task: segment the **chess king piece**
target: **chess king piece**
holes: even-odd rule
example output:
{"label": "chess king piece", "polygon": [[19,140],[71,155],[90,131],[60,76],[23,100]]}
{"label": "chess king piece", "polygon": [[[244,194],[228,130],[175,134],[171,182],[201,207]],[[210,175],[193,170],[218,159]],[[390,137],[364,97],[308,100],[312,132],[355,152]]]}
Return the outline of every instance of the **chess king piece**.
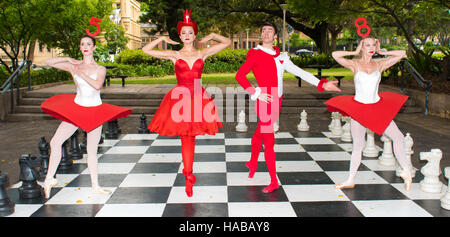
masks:
{"label": "chess king piece", "polygon": [[38,178],[39,178],[39,174],[35,168],[35,167],[39,166],[41,162],[40,158],[33,157],[28,154],[26,155],[22,155],[19,160],[20,172],[19,180],[22,181],[22,185],[19,189],[19,194],[21,199],[30,199],[42,197],[42,193],[43,189],[37,182]]}
{"label": "chess king piece", "polygon": [[15,203],[11,201],[7,193],[6,187],[8,182],[8,179],[6,174],[4,174],[0,173],[0,217],[5,216],[7,216],[13,214],[15,210]]}
{"label": "chess king piece", "polygon": [[376,148],[374,138],[374,132],[369,129],[367,129],[367,138],[364,149],[363,150],[363,155],[366,157],[378,157],[379,152]]}
{"label": "chess king piece", "polygon": [[383,151],[381,156],[379,157],[378,162],[380,164],[384,166],[395,166],[396,162],[395,158],[393,154],[392,140],[387,136],[384,133],[381,138],[381,140],[383,143]]}
{"label": "chess king piece", "polygon": [[138,130],[138,133],[141,134],[149,134],[150,132],[150,131],[147,127],[147,118],[143,112],[140,117],[140,126]]}
{"label": "chess king piece", "polygon": [[447,210],[450,210],[450,167],[446,167],[444,170],[445,177],[449,180],[447,188],[447,190],[446,194],[442,197],[441,202],[441,207]]}
{"label": "chess king piece", "polygon": [[45,139],[45,137],[41,137],[40,141],[38,145],[39,153],[40,153],[39,158],[40,156],[41,162],[39,172],[39,180],[43,182],[45,180],[48,169],[49,163],[49,144]]}
{"label": "chess king piece", "polygon": [[347,116],[343,117],[342,116],[342,121],[346,123],[342,126],[342,128],[343,132],[341,138],[342,141],[347,142],[352,142],[351,130],[350,121],[351,118]]}
{"label": "chess king piece", "polygon": [[243,110],[241,110],[238,116],[238,125],[236,127],[236,131],[239,132],[247,132],[248,128],[248,127],[245,123],[245,114]]}
{"label": "chess king piece", "polygon": [[[414,178],[416,174],[417,168],[413,167],[411,160],[411,156],[414,152],[412,149],[413,144],[413,140],[410,135],[410,133],[407,133],[405,137],[405,147],[406,159],[408,163],[409,170],[411,171],[411,177]],[[399,165],[397,165],[396,172],[396,176],[399,177],[402,170],[401,166]]]}
{"label": "chess king piece", "polygon": [[425,192],[434,193],[440,193],[443,184],[439,179],[440,172],[440,168],[439,164],[442,157],[442,151],[439,149],[431,149],[431,152],[420,152],[420,160],[428,160],[427,164],[421,168],[421,172],[424,176],[424,179],[420,183],[420,189]]}
{"label": "chess king piece", "polygon": [[301,118],[300,122],[297,127],[298,131],[309,131],[309,127],[310,128],[308,124],[307,123],[307,114],[305,110],[304,109],[301,113]]}

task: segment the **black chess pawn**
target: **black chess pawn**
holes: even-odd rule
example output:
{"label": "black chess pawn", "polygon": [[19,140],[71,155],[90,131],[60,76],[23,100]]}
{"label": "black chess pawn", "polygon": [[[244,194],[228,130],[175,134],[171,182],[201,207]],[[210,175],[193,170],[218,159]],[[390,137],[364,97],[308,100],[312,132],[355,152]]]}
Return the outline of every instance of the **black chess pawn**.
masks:
{"label": "black chess pawn", "polygon": [[33,157],[29,154],[25,155],[22,155],[19,161],[20,171],[19,180],[22,181],[22,186],[18,188],[20,199],[31,199],[38,198],[42,197],[43,188],[36,182],[39,178],[39,172],[34,168],[39,166],[41,162],[40,158]]}
{"label": "black chess pawn", "polygon": [[150,133],[150,131],[147,127],[147,119],[144,113],[142,113],[140,117],[140,126],[138,132],[140,134],[146,134]]}
{"label": "black chess pawn", "polygon": [[50,143],[46,142],[45,137],[41,137],[38,147],[40,154],[39,158],[40,156],[41,161],[39,173],[40,178],[39,179],[40,181],[44,181],[46,177],[47,171],[48,173],[49,161],[49,144]]}
{"label": "black chess pawn", "polygon": [[73,166],[73,161],[69,155],[67,151],[67,140],[63,143],[61,151],[61,160],[58,169],[58,171],[63,171],[70,170]]}
{"label": "black chess pawn", "polygon": [[69,156],[70,155],[72,160],[77,160],[82,159],[83,155],[79,147],[78,138],[78,129],[71,137],[70,139],[71,143],[69,144],[71,144],[69,152]]}
{"label": "black chess pawn", "polygon": [[82,142],[79,146],[80,148],[80,152],[83,154],[87,154],[87,132],[85,131],[83,131],[83,137]]}
{"label": "black chess pawn", "polygon": [[15,203],[11,201],[7,193],[6,187],[8,183],[8,179],[6,174],[4,174],[0,173],[0,216],[7,216],[12,214],[15,210]]}
{"label": "black chess pawn", "polygon": [[105,133],[105,139],[116,139],[118,138],[118,134],[116,132],[115,125],[113,121],[108,121],[107,130]]}

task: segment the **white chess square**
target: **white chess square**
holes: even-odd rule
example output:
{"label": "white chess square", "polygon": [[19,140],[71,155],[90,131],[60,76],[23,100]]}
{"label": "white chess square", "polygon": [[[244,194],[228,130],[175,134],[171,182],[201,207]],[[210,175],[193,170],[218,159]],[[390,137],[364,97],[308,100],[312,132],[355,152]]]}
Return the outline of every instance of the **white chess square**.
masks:
{"label": "white chess square", "polygon": [[290,202],[308,202],[315,201],[313,202],[320,201],[349,201],[348,197],[339,189],[336,189],[334,185],[283,185],[283,188]]}
{"label": "white chess square", "polygon": [[[270,184],[271,180],[270,181],[270,176],[268,172],[255,172],[255,174],[253,178],[249,178],[248,176],[248,172],[231,172],[226,174],[227,176],[227,185],[230,186],[262,186],[262,185],[266,186]],[[278,183],[281,184],[279,180],[278,179]]]}
{"label": "white chess square", "polygon": [[376,160],[362,160],[361,162],[370,169],[374,171],[394,171],[396,170],[396,166],[386,166],[379,164],[378,159],[374,159]]}
{"label": "white chess square", "polygon": [[153,141],[151,145],[152,146],[181,146],[181,140],[179,139],[158,139],[154,141]]}
{"label": "white chess square", "polygon": [[328,138],[324,138],[320,137],[317,138],[312,137],[308,138],[295,138],[298,143],[301,144],[335,144],[335,142]]}
{"label": "white chess square", "polygon": [[149,146],[114,146],[104,153],[107,154],[143,154],[148,150]]}
{"label": "white chess square", "polygon": [[296,217],[296,214],[292,207],[292,205],[288,202],[232,202],[228,204],[228,209],[229,217]]}
{"label": "white chess square", "polygon": [[[193,169],[195,173],[226,173],[226,163],[224,162],[194,162],[193,165]],[[179,168],[178,173],[182,173],[183,168],[184,170],[184,166],[182,163]]]}
{"label": "white chess square", "polygon": [[96,214],[96,217],[161,217],[164,211],[166,205],[165,203],[161,204],[155,203],[157,204],[105,204],[101,210]]}
{"label": "white chess square", "polygon": [[[356,174],[354,181],[355,181],[355,184],[388,184],[388,182],[384,180],[384,179],[374,172],[372,171],[358,171]],[[349,173],[348,171],[327,171],[326,173],[335,184],[340,184],[347,180]]]}
{"label": "white chess square", "polygon": [[225,139],[225,145],[251,145],[251,138],[231,138],[229,139]]}
{"label": "white chess square", "polygon": [[[251,156],[251,152],[229,152],[225,154],[225,158],[227,162],[246,162],[250,160]],[[264,154],[265,153],[261,152],[260,153],[258,157],[258,162],[265,161]]]}
{"label": "white chess square", "polygon": [[[136,163],[98,163],[98,174],[128,174],[134,167]],[[81,174],[90,174],[89,169],[85,169]]]}
{"label": "white chess square", "polygon": [[109,194],[97,194],[93,193],[91,187],[78,187],[80,188],[72,187],[65,187],[58,192],[45,203],[48,204],[72,204],[76,205],[89,204],[103,204],[107,202],[107,201],[115,191],[116,187],[102,187],[113,192]]}
{"label": "white chess square", "polygon": [[278,132],[274,134],[275,138],[295,138],[288,132]]}
{"label": "white chess square", "polygon": [[433,217],[421,207],[412,200],[377,200],[375,201],[353,201],[353,203],[359,210],[364,216],[369,217]]}
{"label": "white chess square", "polygon": [[195,148],[195,153],[225,153],[225,145],[196,145]]}
{"label": "white chess square", "polygon": [[275,152],[305,152],[304,148],[300,145],[296,144],[275,144],[274,149]]}
{"label": "white chess square", "polygon": [[158,173],[150,174],[152,173],[147,173],[145,174],[128,174],[127,176],[119,186],[120,187],[169,187],[173,186],[174,183],[177,175],[176,173]]}
{"label": "white chess square", "polygon": [[327,152],[324,151],[320,152],[306,152],[316,161],[335,161],[350,160],[351,156],[350,154],[344,151],[333,151]]}
{"label": "white chess square", "polygon": [[224,139],[224,133],[217,133],[214,135],[210,135],[206,134],[204,135],[200,135],[196,136],[196,139]]}
{"label": "white chess square", "polygon": [[159,135],[160,134],[127,134],[120,140],[155,140]]}
{"label": "white chess square", "polygon": [[16,204],[14,208],[14,213],[12,213],[11,215],[5,216],[8,217],[29,217],[36,211],[44,205],[41,204]]}
{"label": "white chess square", "polygon": [[446,185],[442,185],[441,192],[439,193],[432,193],[424,192],[424,191],[420,189],[420,184],[418,183],[412,183],[411,189],[408,191],[405,190],[404,183],[399,183],[395,184],[391,184],[391,185],[402,193],[409,198],[415,200],[436,199],[440,199],[445,195],[447,190],[447,186]]}

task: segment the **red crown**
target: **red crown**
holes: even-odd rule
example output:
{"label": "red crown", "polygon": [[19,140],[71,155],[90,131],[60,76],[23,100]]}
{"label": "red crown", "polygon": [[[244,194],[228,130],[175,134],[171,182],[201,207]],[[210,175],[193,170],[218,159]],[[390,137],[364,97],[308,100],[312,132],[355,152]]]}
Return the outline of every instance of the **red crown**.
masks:
{"label": "red crown", "polygon": [[191,21],[191,10],[189,9],[185,9],[187,10],[183,10],[183,19],[184,23],[190,23]]}

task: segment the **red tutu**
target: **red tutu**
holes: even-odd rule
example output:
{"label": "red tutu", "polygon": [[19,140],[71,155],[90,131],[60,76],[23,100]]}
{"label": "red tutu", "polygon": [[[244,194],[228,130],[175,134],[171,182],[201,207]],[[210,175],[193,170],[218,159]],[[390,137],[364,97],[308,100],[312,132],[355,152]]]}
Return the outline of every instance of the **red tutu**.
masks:
{"label": "red tutu", "polygon": [[89,132],[106,122],[118,119],[123,117],[127,117],[132,111],[132,109],[126,108],[104,103],[98,106],[88,107],[80,106],[74,102],[76,94],[62,94],[53,96],[46,100],[41,105],[41,110],[46,113],[58,119],[72,124],[82,129],[87,132]]}
{"label": "red tutu", "polygon": [[204,88],[201,88],[202,93],[199,93],[195,96],[191,96],[193,90],[189,90],[186,86],[177,86],[168,92],[164,98],[160,106],[148,126],[148,129],[161,135],[166,136],[181,136],[179,135],[194,136],[207,134],[214,135],[219,131],[219,127],[223,126],[217,113],[217,107],[212,97],[211,97],[205,92]]}
{"label": "red tutu", "polygon": [[367,128],[380,135],[382,135],[385,130],[407,100],[408,96],[390,92],[382,92],[378,94],[380,98],[378,102],[371,104],[364,104],[354,100],[354,95],[343,95],[332,98],[324,103],[327,104],[327,109],[331,112],[339,112],[344,116],[349,116],[351,117]]}

